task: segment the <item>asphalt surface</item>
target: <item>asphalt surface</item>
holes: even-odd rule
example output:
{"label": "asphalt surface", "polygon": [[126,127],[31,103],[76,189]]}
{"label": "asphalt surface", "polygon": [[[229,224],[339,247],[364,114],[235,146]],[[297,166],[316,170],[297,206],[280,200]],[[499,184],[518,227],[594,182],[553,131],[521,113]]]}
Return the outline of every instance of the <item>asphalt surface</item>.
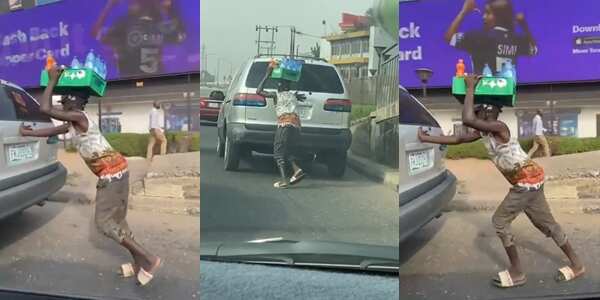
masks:
{"label": "asphalt surface", "polygon": [[537,297],[559,296],[558,299],[577,294],[600,293],[600,245],[600,236],[598,232],[600,218],[596,215],[555,213],[555,217],[567,234],[573,246],[585,264],[587,271],[584,277],[568,283],[557,283],[554,279],[557,269],[567,264],[567,259],[553,241],[537,231],[524,215],[519,216],[512,227],[519,247],[522,263],[529,279],[525,286],[503,290],[491,285],[490,280],[495,274],[508,266],[508,260],[491,224],[491,212],[465,213],[451,212],[432,222],[408,240],[400,245],[400,296],[401,300],[416,299],[530,299]]}
{"label": "asphalt surface", "polygon": [[216,155],[216,127],[204,125],[201,129],[201,229],[202,241],[221,242],[240,242],[258,239],[279,237],[295,240],[317,240],[351,242],[368,244],[397,246],[399,241],[399,218],[397,194],[388,186],[374,182],[348,168],[345,176],[340,179],[330,178],[324,165],[315,164],[312,172],[298,185],[286,190],[275,189],[272,185],[279,178],[272,156],[255,155],[249,160],[242,161],[238,172],[228,172],[223,170],[223,160]]}
{"label": "asphalt surface", "polygon": [[120,264],[131,260],[127,252],[110,240],[100,235],[92,224],[93,214],[93,206],[49,202],[43,207],[35,206],[16,216],[0,221],[0,289],[21,290],[93,297],[100,299],[195,299],[199,297],[199,221],[197,217],[159,214],[129,210],[128,221],[138,241],[165,260],[154,280],[146,287],[138,287],[134,278],[122,279],[117,272]]}

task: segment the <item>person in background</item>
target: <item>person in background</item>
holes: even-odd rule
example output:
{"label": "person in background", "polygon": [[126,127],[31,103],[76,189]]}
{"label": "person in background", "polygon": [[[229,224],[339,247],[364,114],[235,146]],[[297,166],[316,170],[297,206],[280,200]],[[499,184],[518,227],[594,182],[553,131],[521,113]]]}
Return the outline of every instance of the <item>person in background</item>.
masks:
{"label": "person in background", "polygon": [[528,154],[529,158],[533,156],[540,146],[542,147],[545,157],[550,157],[551,155],[549,145],[546,138],[545,139],[544,132],[548,131],[543,127],[542,116],[542,110],[538,109],[532,123],[532,128],[534,135],[533,142],[533,146],[530,150]]}
{"label": "person in background", "polygon": [[167,147],[167,140],[164,134],[164,126],[162,125],[160,112],[161,106],[159,102],[155,101],[152,109],[149,116],[149,128],[150,136],[147,151],[147,159],[152,161],[154,152],[154,147],[157,141],[160,143],[160,155],[165,155]]}
{"label": "person in background", "polygon": [[100,131],[99,127],[85,111],[89,96],[81,94],[64,95],[61,100],[62,109],[53,107],[51,101],[53,91],[63,70],[54,67],[49,70],[49,81],[40,102],[40,111],[54,119],[67,122],[59,126],[34,130],[30,127],[22,125],[20,131],[21,136],[44,137],[49,137],[70,132],[80,155],[93,174],[98,177],[94,219],[98,230],[124,247],[132,256],[134,262],[121,265],[121,273],[123,277],[136,276],[140,285],[145,285],[151,281],[162,264],[161,258],[151,253],[136,241],[126,219],[129,196],[129,174],[127,161],[122,154],[112,148]]}

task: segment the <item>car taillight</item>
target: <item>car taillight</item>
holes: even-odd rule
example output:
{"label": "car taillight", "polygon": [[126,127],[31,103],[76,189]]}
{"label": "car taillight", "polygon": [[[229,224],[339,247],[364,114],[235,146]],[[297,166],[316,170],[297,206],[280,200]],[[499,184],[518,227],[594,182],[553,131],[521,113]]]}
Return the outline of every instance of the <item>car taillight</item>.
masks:
{"label": "car taillight", "polygon": [[265,97],[262,96],[257,94],[239,93],[237,94],[236,94],[233,100],[233,105],[236,106],[244,106],[261,107],[265,107],[266,105],[266,101]]}
{"label": "car taillight", "polygon": [[205,100],[201,100],[200,103],[200,107],[202,108],[206,108],[207,106],[207,102]]}
{"label": "car taillight", "polygon": [[324,106],[324,110],[328,111],[343,112],[351,112],[352,103],[351,100],[347,99],[327,99],[325,102]]}

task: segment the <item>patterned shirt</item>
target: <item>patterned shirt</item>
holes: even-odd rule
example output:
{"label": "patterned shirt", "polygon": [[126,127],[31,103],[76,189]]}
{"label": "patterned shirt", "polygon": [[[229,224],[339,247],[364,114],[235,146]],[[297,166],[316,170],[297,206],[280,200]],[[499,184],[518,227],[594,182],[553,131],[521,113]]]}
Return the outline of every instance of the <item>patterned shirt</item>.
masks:
{"label": "patterned shirt", "polygon": [[88,121],[88,130],[84,133],[79,132],[72,125],[70,129],[76,148],[83,159],[92,172],[101,179],[107,179],[120,178],[127,170],[128,165],[126,159],[118,152],[114,150],[101,133],[96,123],[91,120],[87,114],[83,112]]}
{"label": "patterned shirt", "polygon": [[300,119],[297,113],[296,109],[298,100],[295,93],[288,91],[283,92],[277,92],[277,103],[275,108],[277,116],[277,123],[279,127],[283,127],[289,125],[299,128],[301,126]]}
{"label": "patterned shirt", "polygon": [[491,134],[485,135],[482,134],[482,138],[487,149],[490,157],[496,166],[508,181],[515,187],[530,189],[540,189],[544,182],[544,171],[541,166],[529,158],[520,145],[517,139],[511,138],[509,142],[504,144],[498,144]]}

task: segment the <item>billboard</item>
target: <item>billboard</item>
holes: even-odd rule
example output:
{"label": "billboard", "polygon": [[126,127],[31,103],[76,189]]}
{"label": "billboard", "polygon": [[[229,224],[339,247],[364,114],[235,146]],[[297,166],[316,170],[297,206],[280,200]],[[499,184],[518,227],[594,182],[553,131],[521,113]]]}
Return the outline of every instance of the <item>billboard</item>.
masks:
{"label": "billboard", "polygon": [[515,66],[518,84],[527,84],[600,80],[600,14],[591,12],[600,12],[600,0],[574,0],[568,1],[548,0],[416,0],[400,2],[399,15],[400,83],[407,88],[421,87],[421,83],[414,71],[418,68],[430,68],[434,73],[427,86],[434,87],[448,87],[451,83],[451,78],[455,73],[457,61],[463,58],[467,72],[481,74],[487,65],[494,74],[509,63]]}
{"label": "billboard", "polygon": [[[70,65],[74,57],[83,64],[90,49],[103,58],[108,66],[107,80],[150,77],[168,74],[198,72],[200,61],[200,41],[199,0],[126,0],[122,1],[104,0],[63,0],[54,3],[0,15],[0,79],[11,81],[24,87],[39,87],[40,73],[44,66],[48,51],[52,52],[59,64]],[[51,1],[38,1],[38,5],[43,3]]]}

